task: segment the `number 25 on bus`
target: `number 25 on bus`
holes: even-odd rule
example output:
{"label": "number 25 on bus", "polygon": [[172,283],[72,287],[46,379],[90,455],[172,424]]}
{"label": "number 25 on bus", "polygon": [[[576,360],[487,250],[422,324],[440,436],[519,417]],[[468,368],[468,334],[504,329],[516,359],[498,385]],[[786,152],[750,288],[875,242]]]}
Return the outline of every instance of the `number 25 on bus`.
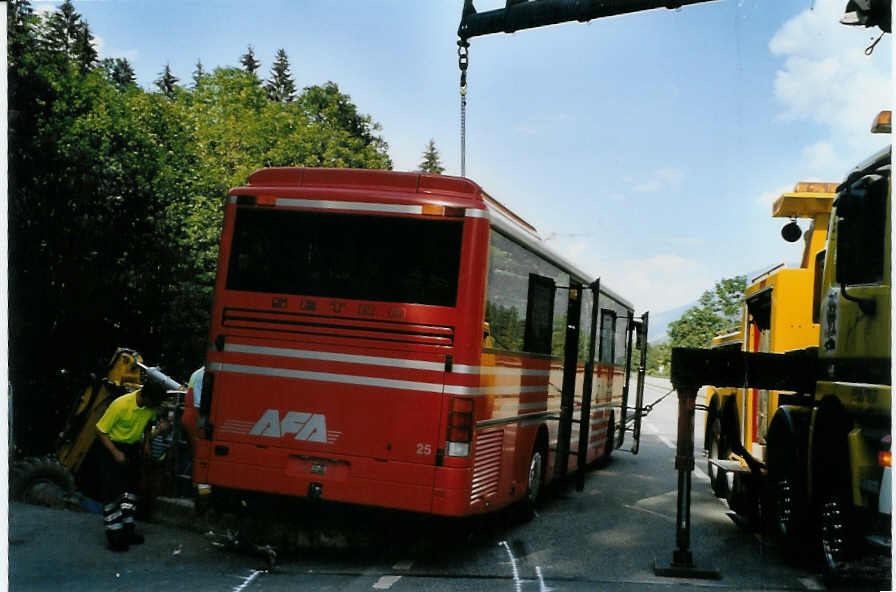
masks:
{"label": "number 25 on bus", "polygon": [[544,484],[619,447],[634,416],[627,404],[634,334],[644,354],[646,317],[635,318],[630,303],[548,249],[533,228],[467,179],[385,171],[272,168],[254,172],[244,187],[232,189],[226,200],[194,462],[194,482],[212,487],[214,501],[232,500],[251,492],[314,498],[453,516],[491,511],[516,502],[530,508]]}

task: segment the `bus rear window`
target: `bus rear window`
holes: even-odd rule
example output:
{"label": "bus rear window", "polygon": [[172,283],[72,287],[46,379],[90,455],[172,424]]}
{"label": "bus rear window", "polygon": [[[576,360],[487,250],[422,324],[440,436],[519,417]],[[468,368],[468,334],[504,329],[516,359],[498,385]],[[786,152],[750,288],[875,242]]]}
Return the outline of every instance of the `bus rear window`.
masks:
{"label": "bus rear window", "polygon": [[328,213],[240,208],[237,212],[228,268],[227,289],[231,290],[445,306],[454,306],[456,302],[463,221]]}

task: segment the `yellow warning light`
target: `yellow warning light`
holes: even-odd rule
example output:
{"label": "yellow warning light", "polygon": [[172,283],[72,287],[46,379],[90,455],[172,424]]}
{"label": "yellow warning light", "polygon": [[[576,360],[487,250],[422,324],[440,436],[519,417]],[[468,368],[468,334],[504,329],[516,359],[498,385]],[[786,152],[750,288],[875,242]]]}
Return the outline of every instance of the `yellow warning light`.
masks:
{"label": "yellow warning light", "polygon": [[871,131],[873,133],[891,133],[891,110],[883,110],[875,118],[872,124]]}
{"label": "yellow warning light", "polygon": [[798,182],[795,186],[794,193],[836,193],[836,189],[839,183],[817,182]]}

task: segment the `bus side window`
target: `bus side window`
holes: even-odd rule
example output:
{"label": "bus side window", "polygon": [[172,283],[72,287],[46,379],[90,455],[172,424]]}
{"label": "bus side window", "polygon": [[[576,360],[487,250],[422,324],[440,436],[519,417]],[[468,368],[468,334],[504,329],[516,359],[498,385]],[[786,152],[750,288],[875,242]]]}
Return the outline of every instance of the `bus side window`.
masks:
{"label": "bus side window", "polygon": [[616,321],[617,317],[615,312],[611,310],[603,309],[601,311],[600,340],[599,345],[599,362],[602,364],[612,365],[614,363],[615,353]]}
{"label": "bus side window", "polygon": [[529,285],[523,350],[527,352],[547,355],[551,354],[551,343],[553,327],[553,314],[555,287],[554,280],[530,272],[529,277]]}

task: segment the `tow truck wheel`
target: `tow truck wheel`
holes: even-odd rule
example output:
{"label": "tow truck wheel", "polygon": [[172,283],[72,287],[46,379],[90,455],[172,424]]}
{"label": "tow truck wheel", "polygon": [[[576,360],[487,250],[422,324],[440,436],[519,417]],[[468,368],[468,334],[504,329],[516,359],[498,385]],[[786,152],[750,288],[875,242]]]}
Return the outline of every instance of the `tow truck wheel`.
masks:
{"label": "tow truck wheel", "polygon": [[713,460],[727,459],[729,454],[727,443],[721,433],[721,421],[717,416],[712,422],[708,431],[708,455],[707,470],[710,480],[712,489],[716,497],[721,498],[726,498],[729,492],[727,473],[710,462]]}
{"label": "tow truck wheel", "polygon": [[782,541],[785,547],[794,550],[798,547],[806,525],[806,501],[807,497],[804,473],[805,459],[805,436],[801,428],[803,416],[782,406],[775,414],[767,433],[767,465],[768,469],[767,490],[763,501],[767,504],[766,525],[771,533]]}
{"label": "tow truck wheel", "polygon": [[815,419],[812,457],[815,510],[817,525],[817,548],[820,552],[823,567],[828,573],[835,572],[846,562],[850,560],[859,547],[856,526],[857,517],[851,504],[848,443],[847,436],[852,424],[847,418],[839,401],[832,399],[824,399],[818,408]]}
{"label": "tow truck wheel", "polygon": [[851,535],[849,510],[844,491],[827,487],[820,500],[820,538],[823,566],[827,572],[834,572],[844,563],[851,558],[853,539]]}

